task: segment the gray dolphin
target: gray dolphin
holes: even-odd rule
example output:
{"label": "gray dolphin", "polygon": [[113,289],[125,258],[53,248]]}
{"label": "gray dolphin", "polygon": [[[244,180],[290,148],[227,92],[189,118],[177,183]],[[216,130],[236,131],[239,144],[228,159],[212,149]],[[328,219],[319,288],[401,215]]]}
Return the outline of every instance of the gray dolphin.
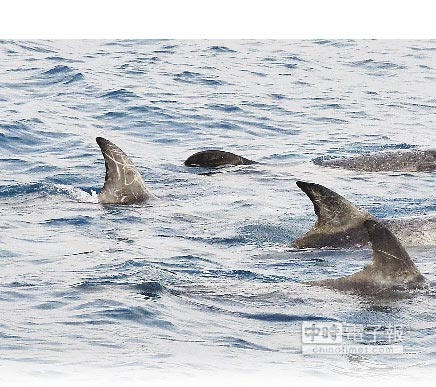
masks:
{"label": "gray dolphin", "polygon": [[204,150],[196,153],[190,156],[184,163],[186,166],[193,167],[201,167],[216,168],[221,166],[230,165],[246,165],[255,164],[256,162],[229,152],[218,150]]}
{"label": "gray dolphin", "polygon": [[429,172],[436,171],[436,150],[404,150],[402,151],[390,151],[371,154],[364,154],[352,157],[328,159],[319,158],[312,160],[316,165],[341,168],[352,170],[371,172]]}
{"label": "gray dolphin", "polygon": [[323,286],[340,290],[350,290],[365,293],[376,293],[387,290],[398,290],[421,289],[426,287],[426,282],[424,277],[419,271],[400,242],[386,226],[374,220],[364,220],[363,225],[367,231],[372,247],[373,254],[371,264],[366,267],[362,270],[346,277],[308,282],[311,285]]}
{"label": "gray dolphin", "polygon": [[[365,220],[377,220],[373,215],[352,203],[337,193],[319,184],[297,181],[297,186],[305,192],[312,202],[317,216],[317,221],[311,230],[290,245],[295,248],[322,248],[326,247],[337,248],[350,248],[363,247],[369,243],[369,237],[364,225]],[[404,244],[409,246],[426,245],[436,245],[436,218],[433,214],[429,216],[411,217],[379,220],[383,224],[389,228]]]}
{"label": "gray dolphin", "polygon": [[126,204],[141,203],[154,196],[147,188],[139,172],[133,163],[123,151],[111,142],[101,137],[97,137],[96,141],[100,148],[105,161],[106,172],[104,185],[101,191],[98,195],[99,202],[105,204]]}

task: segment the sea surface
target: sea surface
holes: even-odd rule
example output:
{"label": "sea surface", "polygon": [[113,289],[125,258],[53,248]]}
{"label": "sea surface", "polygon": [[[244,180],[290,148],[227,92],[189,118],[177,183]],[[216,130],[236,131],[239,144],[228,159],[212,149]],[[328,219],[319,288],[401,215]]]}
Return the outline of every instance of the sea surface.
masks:
{"label": "sea surface", "polygon": [[[123,380],[226,373],[252,376],[263,373],[325,378],[355,377],[387,378],[436,372],[436,293],[433,288],[436,272],[436,246],[408,247],[411,256],[430,284],[429,290],[388,297],[366,297],[305,285],[307,281],[348,275],[369,264],[371,250],[320,250],[294,251],[288,247],[293,240],[311,228],[316,219],[311,202],[295,184],[297,180],[316,182],[332,189],[381,218],[436,214],[436,173],[363,173],[315,166],[311,159],[390,150],[436,148],[436,41],[330,40],[280,41],[149,40],[145,41],[56,40],[52,41],[4,41],[0,42],[0,381],[97,377]],[[393,355],[302,355],[301,331],[303,321],[374,327],[400,326],[404,330],[401,340],[405,353]],[[102,206],[95,200],[105,178],[104,161],[94,137],[106,137],[130,155],[156,199],[143,205]],[[186,168],[182,162],[192,153],[210,148],[230,151],[259,162],[254,165],[224,168],[212,173],[200,168]]]}

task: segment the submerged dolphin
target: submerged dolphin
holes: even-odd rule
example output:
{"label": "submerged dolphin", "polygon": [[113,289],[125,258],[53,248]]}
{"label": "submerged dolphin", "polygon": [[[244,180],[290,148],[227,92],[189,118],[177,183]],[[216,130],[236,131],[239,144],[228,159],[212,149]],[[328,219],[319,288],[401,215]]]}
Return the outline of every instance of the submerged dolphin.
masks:
{"label": "submerged dolphin", "polygon": [[401,244],[391,231],[381,223],[374,220],[365,220],[363,225],[367,232],[372,246],[373,255],[371,264],[366,267],[362,270],[346,277],[309,282],[308,284],[328,287],[340,290],[351,290],[366,293],[380,292],[386,290],[398,290],[421,289],[426,286],[425,279],[413,263],[408,254]]}
{"label": "submerged dolphin", "polygon": [[101,137],[97,137],[96,141],[100,148],[105,161],[106,172],[104,185],[101,191],[98,195],[99,202],[105,204],[130,204],[143,202],[154,196],[147,188],[140,174],[132,162],[124,152],[113,143]]}
{"label": "submerged dolphin", "polygon": [[429,172],[436,171],[436,150],[407,150],[403,151],[391,151],[372,154],[366,154],[345,158],[326,159],[320,158],[312,160],[317,165],[331,167],[335,167],[353,170],[372,172]]}
{"label": "submerged dolphin", "polygon": [[186,166],[193,167],[203,167],[214,168],[227,165],[246,165],[255,164],[256,162],[237,155],[229,152],[218,150],[204,150],[196,153],[190,156],[184,163]]}
{"label": "submerged dolphin", "polygon": [[[347,248],[362,247],[369,243],[369,236],[364,226],[365,220],[377,220],[371,214],[355,205],[337,193],[319,184],[297,181],[297,186],[306,193],[312,202],[317,216],[317,221],[311,230],[293,242],[291,246],[297,248],[321,248],[325,247],[338,248]],[[420,245],[436,245],[436,218],[432,216],[423,216],[421,217],[414,217],[390,219],[379,221],[390,229],[405,244],[409,246]]]}

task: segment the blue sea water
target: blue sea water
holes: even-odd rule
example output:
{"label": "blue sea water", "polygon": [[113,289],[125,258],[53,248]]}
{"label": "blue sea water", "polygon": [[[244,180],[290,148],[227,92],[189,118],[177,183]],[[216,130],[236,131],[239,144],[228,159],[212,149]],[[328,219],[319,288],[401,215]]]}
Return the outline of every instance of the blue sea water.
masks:
{"label": "blue sea water", "polygon": [[[391,298],[370,298],[307,286],[306,281],[350,274],[369,263],[371,251],[291,251],[288,246],[297,237],[309,229],[316,219],[310,201],[295,185],[296,179],[324,184],[381,218],[435,214],[435,173],[362,173],[313,166],[312,158],[353,155],[364,152],[435,147],[436,79],[436,41],[324,40],[302,41],[246,41],[168,40],[134,41],[4,41],[0,43],[0,312],[0,380],[106,374],[119,378],[222,372],[291,372],[303,376],[333,377],[370,375],[378,378],[430,372],[436,369],[436,297],[433,290]],[[303,321],[372,325],[401,325],[404,329],[404,355],[359,355],[307,356],[301,354],[301,326]],[[158,199],[144,205],[122,206],[100,206],[93,195],[103,186],[105,170],[95,136],[103,136],[120,146],[131,158]],[[210,148],[224,149],[261,162],[255,165],[226,168],[210,176],[200,169],[184,167],[183,161],[194,152]],[[431,283],[436,277],[436,246],[409,248],[410,255]]]}

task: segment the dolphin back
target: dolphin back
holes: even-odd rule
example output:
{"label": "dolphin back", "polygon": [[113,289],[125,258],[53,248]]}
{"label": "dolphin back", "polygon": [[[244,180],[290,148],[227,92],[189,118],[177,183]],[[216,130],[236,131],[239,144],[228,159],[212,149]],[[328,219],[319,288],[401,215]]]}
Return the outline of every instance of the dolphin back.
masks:
{"label": "dolphin back", "polygon": [[371,172],[386,172],[390,171],[417,172],[431,172],[436,170],[436,150],[406,150],[404,151],[392,151],[369,154],[363,154],[351,157],[327,159],[319,158],[313,160],[314,164],[322,166],[341,168],[352,170]]}
{"label": "dolphin back", "polygon": [[203,167],[214,168],[227,165],[244,165],[255,164],[256,162],[245,158],[241,156],[229,152],[218,150],[204,150],[196,153],[192,155],[185,161],[184,165],[191,167]]}
{"label": "dolphin back", "polygon": [[98,196],[100,203],[107,204],[130,204],[143,202],[152,196],[151,192],[147,188],[139,172],[133,163],[121,149],[108,140],[97,136],[96,141],[100,148],[104,158],[106,170],[105,182],[101,191]]}

